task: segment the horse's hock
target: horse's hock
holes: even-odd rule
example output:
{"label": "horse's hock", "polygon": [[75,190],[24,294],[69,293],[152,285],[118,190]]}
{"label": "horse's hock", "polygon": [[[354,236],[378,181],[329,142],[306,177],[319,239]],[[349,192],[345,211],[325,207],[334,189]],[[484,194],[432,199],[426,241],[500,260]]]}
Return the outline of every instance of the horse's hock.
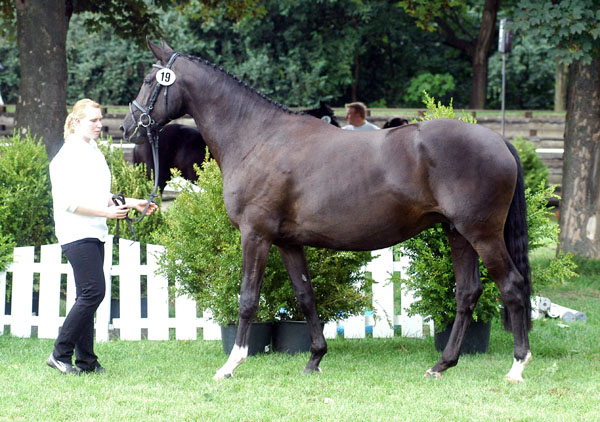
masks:
{"label": "horse's hock", "polygon": [[[505,136],[511,140],[516,137],[521,136],[530,141],[536,146],[538,154],[549,170],[549,183],[560,186],[562,182],[562,159],[563,151],[564,119],[551,117],[531,117],[531,113],[525,112],[523,117],[506,117],[505,122]],[[122,134],[119,127],[125,115],[126,106],[116,106],[112,107],[103,107],[103,134],[111,136],[117,145],[122,139]],[[10,136],[13,132],[14,113],[0,113],[0,136]],[[478,124],[487,127],[501,134],[501,119],[494,117],[477,117]],[[367,119],[380,127],[389,119],[398,115],[372,115]],[[191,126],[196,126],[193,120],[189,115],[171,122]],[[131,161],[132,156],[133,144],[123,143],[125,159]],[[407,114],[403,116],[401,108],[398,110],[400,116],[409,120],[418,117]],[[336,115],[340,124],[346,125],[345,116]]]}

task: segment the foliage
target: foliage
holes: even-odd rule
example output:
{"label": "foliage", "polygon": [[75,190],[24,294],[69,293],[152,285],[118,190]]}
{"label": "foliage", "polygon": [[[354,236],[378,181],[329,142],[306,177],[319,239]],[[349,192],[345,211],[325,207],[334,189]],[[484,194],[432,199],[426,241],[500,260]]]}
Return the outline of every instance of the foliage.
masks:
{"label": "foliage", "polygon": [[[470,3],[466,0],[402,0],[397,3],[415,20],[415,24],[422,30],[430,32],[434,32],[440,29],[439,21],[444,18],[448,18],[448,20],[456,22],[466,15]],[[466,27],[471,27],[474,25],[463,25]],[[465,28],[460,28],[461,31],[465,31]],[[462,26],[457,24],[458,28]]]}
{"label": "foliage", "polygon": [[454,91],[455,85],[453,76],[447,73],[433,75],[433,74],[426,72],[427,73],[422,73],[410,80],[404,96],[404,102],[405,106],[414,106],[421,103],[423,91],[431,92],[435,92],[438,98],[445,99],[448,94]]}
{"label": "foliage", "polygon": [[139,90],[139,84],[155,59],[147,48],[139,48],[131,44],[132,40],[121,38],[115,35],[111,28],[103,27],[90,33],[84,23],[91,13],[83,13],[74,16],[71,20],[70,28],[67,39],[68,80],[67,87],[67,103],[72,104],[84,96],[93,99],[101,104],[126,104],[135,98]]}
{"label": "foliage", "polygon": [[[221,174],[216,161],[208,158],[203,164],[203,171],[198,171],[198,179],[194,184],[184,183],[181,187],[182,191],[168,210],[167,225],[156,235],[156,242],[165,246],[167,252],[159,259],[160,271],[170,279],[178,282],[182,290],[195,298],[200,307],[212,309],[214,320],[222,324],[237,321],[242,273],[242,256],[240,235],[228,219],[223,199],[223,190]],[[360,268],[372,259],[369,252],[345,252],[308,248],[307,257],[317,300],[317,312],[322,321],[331,320],[341,312],[351,315],[361,312],[370,302],[367,293],[371,281],[366,279]],[[272,248],[265,273],[256,320],[261,321],[277,319],[302,319],[302,314],[298,307],[286,272],[276,250]]]}
{"label": "foliage", "polygon": [[439,100],[436,104],[435,98],[430,96],[427,91],[423,91],[423,102],[426,106],[427,110],[423,115],[419,117],[419,121],[425,121],[444,118],[452,119],[457,118],[468,123],[476,124],[476,119],[471,115],[467,115],[462,109],[461,116],[457,117],[456,116],[453,106],[453,100],[451,98],[448,106],[443,105]]}
{"label": "foliage", "polygon": [[[126,197],[143,199],[147,198],[154,188],[154,183],[146,178],[146,170],[144,164],[138,164],[133,166],[124,159],[123,149],[113,146],[110,136],[105,142],[99,142],[99,148],[104,155],[111,172],[112,182],[111,189],[113,193],[121,193]],[[161,212],[155,212],[150,216],[145,218],[140,222],[133,225],[136,235],[136,240],[142,243],[150,243],[153,233],[161,228],[164,224],[165,219]],[[124,220],[120,220],[120,238],[133,239],[133,235],[129,230]],[[110,232],[116,233],[117,220],[108,218],[107,222]],[[140,213],[134,210],[130,210],[130,218],[136,218],[140,216]],[[160,208],[161,201],[160,194],[154,200]]]}
{"label": "foliage", "polygon": [[[160,13],[172,6],[172,0],[80,0],[75,2],[71,1],[65,1],[67,18],[71,18],[75,14],[87,12],[94,12],[87,15],[84,22],[89,31],[94,32],[105,26],[110,26],[118,36],[132,39],[139,43],[144,41],[146,35],[155,35],[160,33],[160,29],[157,24]],[[14,39],[16,30],[16,15],[15,2],[8,0],[0,0],[0,19],[4,25],[0,26],[0,34],[9,39]]]}
{"label": "foliage", "polygon": [[566,0],[551,2],[539,2],[535,0],[521,0],[518,4],[514,14],[515,18],[510,27],[519,34],[527,34],[537,40],[549,41],[550,45],[559,47],[550,50],[553,56],[561,62],[567,64],[577,60],[584,64],[590,64],[593,57],[597,57],[600,53],[600,5],[598,0]]}
{"label": "foliage", "polygon": [[524,173],[524,179],[525,187],[535,191],[546,186],[546,183],[550,172],[543,162],[536,153],[535,145],[521,136],[515,138],[512,143],[516,148],[520,158]]}
{"label": "foliage", "polygon": [[[455,280],[448,240],[442,227],[438,225],[402,243],[402,252],[411,259],[407,272],[408,280],[403,280],[407,289],[414,290],[419,299],[411,305],[409,310],[411,314],[429,315],[433,320],[437,331],[443,331],[456,315]],[[548,198],[555,197],[554,187],[545,187],[545,180],[534,190],[529,188],[525,191],[527,206],[527,222],[529,233],[529,251],[554,243],[558,240],[558,226],[549,220]],[[479,269],[483,292],[473,312],[473,320],[487,322],[499,315],[500,292],[480,260]],[[536,285],[543,285],[553,282],[562,282],[574,276],[575,265],[570,255],[558,255],[545,265],[532,267],[532,282]],[[425,93],[425,100],[428,110],[422,121],[440,118],[454,118],[455,114],[452,106],[443,106]],[[393,279],[398,280],[397,274]]]}
{"label": "foliage", "polygon": [[206,22],[218,16],[222,16],[230,20],[240,21],[244,18],[261,18],[266,12],[266,11],[260,0],[190,0],[187,13],[196,19],[203,18]]}
{"label": "foliage", "polygon": [[0,235],[7,236],[18,246],[38,245],[55,242],[52,209],[52,201],[49,177],[49,163],[44,146],[38,139],[28,134],[22,135],[15,131],[12,137],[7,137],[0,140],[0,211],[2,231]]}
{"label": "foliage", "polygon": [[[514,109],[553,109],[556,65],[551,48],[547,41],[539,39],[528,33],[524,33],[513,37],[511,53],[506,53],[505,107],[507,110]],[[488,60],[488,71],[487,106],[491,109],[501,109],[502,81],[502,53],[494,52]]]}
{"label": "foliage", "polygon": [[[464,52],[448,45],[439,31],[427,32],[416,26],[412,17],[396,2],[335,0],[324,2],[285,0],[204,0],[178,1],[176,7],[161,9],[167,0],[154,1],[134,14],[126,4],[116,18],[131,15],[134,20],[126,25],[129,31],[139,16],[153,16],[155,31],[143,31],[140,25],[132,36],[120,37],[120,26],[108,16],[90,11],[91,1],[79,2],[70,22],[67,50],[69,68],[68,99],[69,104],[81,97],[82,92],[104,104],[127,104],[134,96],[153,58],[139,40],[150,34],[157,36],[160,32],[176,50],[206,58],[226,68],[277,101],[290,106],[309,106],[323,100],[339,105],[352,100],[353,89],[358,99],[372,106],[375,101],[390,107],[406,107],[407,91],[412,79],[421,73],[452,75],[455,87],[444,96],[434,88],[422,87],[446,102],[451,95],[459,107],[468,105],[472,73],[470,60]],[[551,108],[554,62],[543,42],[526,34],[526,38],[516,43],[508,59],[507,104],[509,108]],[[439,0],[440,7],[431,7],[430,2],[422,2],[425,11],[451,17],[472,35],[460,35],[465,39],[474,39],[473,28],[479,27],[481,5],[467,1],[450,2]],[[0,73],[0,87],[7,103],[16,102],[19,77],[17,45],[8,39],[0,40],[0,53],[6,70]],[[500,57],[496,54],[491,56],[489,68],[488,99],[490,107],[499,107]],[[508,17],[513,7],[502,1],[503,15]],[[158,16],[145,14],[148,8]],[[114,0],[106,3],[114,5],[120,3]],[[14,26],[5,22],[2,28]],[[464,29],[456,25],[456,33]]]}
{"label": "foliage", "polygon": [[6,270],[7,266],[12,262],[13,256],[13,250],[16,245],[12,239],[12,236],[9,234],[4,234],[1,222],[0,223],[0,272]]}
{"label": "foliage", "polygon": [[0,37],[0,61],[5,69],[0,72],[0,91],[5,104],[15,104],[18,96],[18,89],[20,66],[18,52],[15,43],[5,38]]}

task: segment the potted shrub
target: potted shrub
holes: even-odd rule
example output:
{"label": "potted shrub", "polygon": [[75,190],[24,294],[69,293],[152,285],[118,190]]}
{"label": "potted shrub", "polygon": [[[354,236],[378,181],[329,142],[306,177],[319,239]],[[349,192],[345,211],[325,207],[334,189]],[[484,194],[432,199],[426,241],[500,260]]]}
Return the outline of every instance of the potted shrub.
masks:
{"label": "potted shrub", "polygon": [[[178,282],[182,291],[192,296],[201,308],[211,310],[213,319],[224,328],[238,322],[239,295],[242,276],[242,258],[240,233],[230,222],[225,210],[221,172],[215,160],[208,158],[208,153],[202,171],[198,171],[198,180],[194,183],[181,182],[178,187],[181,191],[166,213],[166,225],[155,237],[155,242],[166,246],[165,254],[159,259],[160,271],[170,279]],[[359,269],[371,260],[369,252],[342,252],[310,248],[307,252],[313,284],[317,298],[318,313],[323,322],[331,320],[340,312],[355,314],[363,311],[369,303],[369,283]],[[276,250],[273,247],[269,256],[255,321],[271,323],[277,320],[299,320],[303,318],[298,306],[286,271]]]}
{"label": "potted shrub", "polygon": [[[441,350],[445,347],[456,313],[455,290],[455,280],[447,237],[441,226],[438,225],[401,244],[402,252],[411,259],[407,271],[408,279],[402,280],[408,289],[413,290],[419,299],[410,306],[408,314],[429,316],[434,321],[436,342],[436,349]],[[517,144],[524,166],[524,172],[530,176],[525,180],[538,185],[526,186],[527,218],[529,233],[529,248],[530,252],[540,247],[556,242],[558,235],[558,226],[549,220],[548,198],[557,197],[554,193],[555,187],[545,187],[547,171],[540,163],[534,149],[530,148],[521,141]],[[500,292],[480,261],[480,273],[483,291],[473,312],[473,321],[470,325],[461,353],[485,352],[489,343],[490,320],[500,315]],[[562,281],[575,275],[573,271],[575,267],[570,255],[558,255],[543,268],[532,266],[532,281],[539,285],[554,280]],[[437,104],[425,92],[425,101],[428,111],[422,119],[426,120],[436,118],[454,118],[452,106],[447,107]],[[469,338],[470,334],[483,335],[483,339]],[[472,118],[462,119],[475,123]]]}

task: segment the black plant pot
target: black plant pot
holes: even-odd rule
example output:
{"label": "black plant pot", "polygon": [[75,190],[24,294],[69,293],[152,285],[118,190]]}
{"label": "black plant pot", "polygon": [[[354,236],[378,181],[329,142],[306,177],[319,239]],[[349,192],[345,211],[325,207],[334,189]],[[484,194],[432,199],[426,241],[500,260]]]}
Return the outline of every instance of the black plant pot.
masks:
{"label": "black plant pot", "polygon": [[[295,354],[310,351],[311,342],[308,327],[306,321],[278,321],[274,323],[273,334],[273,350],[277,352]],[[321,329],[323,329],[324,324],[321,324]]]}
{"label": "black plant pot", "polygon": [[[259,353],[263,353],[269,351],[273,328],[273,324],[270,322],[253,322],[251,325],[248,348],[248,355],[255,355]],[[226,326],[221,326],[222,346],[225,353],[230,354],[235,343],[235,339],[237,332],[237,326],[234,324],[230,324]]]}
{"label": "black plant pot", "polygon": [[[486,323],[471,321],[467,330],[464,342],[461,348],[461,354],[466,354],[487,353],[489,348],[489,343],[491,326],[491,322]],[[434,334],[434,340],[436,351],[443,351],[448,341],[453,324],[454,323],[448,325],[444,331]]]}

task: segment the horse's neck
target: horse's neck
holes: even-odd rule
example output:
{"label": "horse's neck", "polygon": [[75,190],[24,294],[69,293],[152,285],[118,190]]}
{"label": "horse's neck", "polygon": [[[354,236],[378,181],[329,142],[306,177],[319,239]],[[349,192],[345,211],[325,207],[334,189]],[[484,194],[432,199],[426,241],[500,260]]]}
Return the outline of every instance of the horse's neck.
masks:
{"label": "horse's neck", "polygon": [[222,171],[226,171],[226,167],[235,167],[256,145],[265,136],[265,131],[278,127],[283,128],[283,122],[289,117],[289,113],[272,104],[252,90],[244,86],[229,76],[221,72],[208,69],[207,73],[207,80],[198,81],[190,89],[190,99],[187,106],[188,112],[193,118],[212,154],[220,164]]}

